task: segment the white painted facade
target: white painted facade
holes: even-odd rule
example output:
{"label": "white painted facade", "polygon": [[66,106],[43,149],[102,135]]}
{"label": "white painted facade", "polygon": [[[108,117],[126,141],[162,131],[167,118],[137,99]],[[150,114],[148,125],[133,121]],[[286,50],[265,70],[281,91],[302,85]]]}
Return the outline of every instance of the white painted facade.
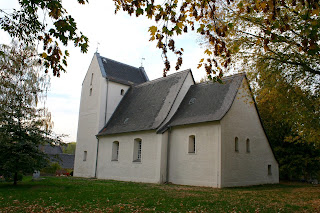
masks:
{"label": "white painted facade", "polygon": [[[165,174],[161,174],[164,170],[162,168],[165,162],[162,162],[163,157],[162,156],[166,149],[166,140],[165,138],[166,134],[158,134],[154,131],[140,131],[142,132],[126,133],[102,137],[99,140],[98,164],[97,167],[97,178],[102,179],[110,179],[126,181],[130,181],[154,183],[163,183],[165,179]],[[134,162],[134,139],[138,138],[141,139],[141,162]],[[119,151],[118,160],[112,160],[112,145],[114,141],[119,141]]]}
{"label": "white painted facade", "polygon": [[[258,113],[256,109],[255,104],[250,92],[246,79],[244,79],[241,86],[229,111],[221,121],[221,173],[221,187],[253,185],[279,182],[279,177],[278,164],[274,156],[265,133],[261,124]],[[235,151],[235,138],[238,137],[238,143],[239,151]],[[268,174],[268,165],[271,165],[271,174]],[[249,150],[247,151],[247,139],[249,139]]]}
{"label": "white painted facade", "polygon": [[[96,137],[98,133],[105,125],[113,114],[125,93],[131,87],[111,81],[102,76],[98,59],[95,54],[83,83],[81,99],[74,175],[81,177],[95,177],[101,179],[109,179],[125,181],[156,183],[170,182],[175,184],[205,186],[221,188],[223,187],[253,185],[279,182],[278,164],[274,156],[260,121],[246,78],[244,78],[232,104],[230,109],[220,121],[214,121],[176,126],[171,127],[161,134],[156,130],[149,130],[103,135]],[[166,115],[160,114],[155,121],[159,124],[159,129],[163,128],[170,120],[178,109],[190,86],[195,83],[190,71],[181,87],[172,87],[171,89],[177,90],[176,97],[167,97],[168,100],[174,100],[169,109],[161,109],[168,111]],[[190,136],[195,142],[195,148],[194,153],[190,153]],[[137,141],[141,141],[141,150],[137,149]],[[238,151],[235,147],[235,137],[238,141]],[[141,154],[141,158],[137,160],[137,153]],[[251,146],[247,149],[247,143]],[[87,155],[84,161],[85,151]]]}
{"label": "white painted facade", "polygon": [[[219,170],[219,165],[220,163],[219,158],[220,150],[219,152],[220,140],[220,122],[211,122],[174,127],[171,131],[169,139],[170,148],[169,149],[169,177],[168,182],[184,185],[192,185],[216,187],[220,187]],[[196,144],[194,153],[189,153],[188,148],[189,136],[194,135]]]}
{"label": "white painted facade", "polygon": [[[103,77],[101,71],[101,65],[99,65],[99,58],[97,54],[95,54],[90,65],[82,85],[81,99],[80,104],[76,152],[75,159],[74,174],[75,176],[84,177],[95,177],[96,165],[97,143],[96,135],[105,125],[118,105],[126,91],[129,89],[129,86],[110,81]],[[121,95],[121,90],[125,91]]]}

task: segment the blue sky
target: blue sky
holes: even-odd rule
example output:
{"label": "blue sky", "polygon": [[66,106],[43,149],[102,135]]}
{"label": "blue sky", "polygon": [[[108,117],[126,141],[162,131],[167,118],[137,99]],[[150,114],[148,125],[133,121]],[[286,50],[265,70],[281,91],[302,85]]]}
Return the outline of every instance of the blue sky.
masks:
{"label": "blue sky", "polygon": [[[149,36],[148,27],[156,23],[143,17],[136,18],[135,15],[131,17],[124,12],[119,12],[115,16],[113,2],[108,0],[91,0],[89,4],[85,5],[78,5],[76,0],[71,1],[70,0],[62,2],[66,9],[75,19],[78,27],[85,35],[89,37],[90,45],[88,53],[83,54],[71,44],[67,47],[70,53],[68,61],[67,73],[62,73],[60,78],[51,77],[51,88],[48,94],[46,105],[51,113],[54,124],[54,131],[59,134],[67,134],[70,136],[64,139],[67,142],[76,141],[81,87],[82,82],[93,56],[98,46],[98,52],[102,56],[134,66],[139,67],[141,63],[141,59],[144,58],[143,65],[150,80],[161,77],[162,76],[163,64],[160,50],[156,48],[156,42],[149,42]],[[204,69],[196,69],[198,61],[203,57],[203,49],[200,48],[197,41],[198,37],[193,33],[189,33],[178,38],[176,46],[184,47],[183,65],[180,70],[191,68],[195,79],[198,80],[205,75]],[[13,0],[0,0],[0,8],[10,9],[17,6],[17,1]],[[0,31],[0,43],[10,43],[10,37],[5,33]],[[171,56],[172,66],[175,67],[175,56]]]}

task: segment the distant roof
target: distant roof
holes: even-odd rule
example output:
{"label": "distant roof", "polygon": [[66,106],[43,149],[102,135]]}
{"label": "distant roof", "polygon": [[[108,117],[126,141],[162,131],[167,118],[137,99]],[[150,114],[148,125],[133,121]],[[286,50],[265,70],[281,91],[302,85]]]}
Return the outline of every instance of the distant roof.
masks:
{"label": "distant roof", "polygon": [[44,145],[40,145],[40,150],[47,154],[59,154],[63,153],[62,150],[63,149],[59,146]]}
{"label": "distant roof", "polygon": [[58,162],[61,167],[65,169],[73,169],[74,167],[74,163],[75,155],[73,154],[59,154],[55,155],[49,155],[50,161],[53,162]]}
{"label": "distant roof", "polygon": [[112,81],[118,82],[124,84],[131,85],[140,84],[145,82],[149,80],[145,72],[143,67],[138,68],[122,63],[103,57],[101,57],[97,52],[96,54],[99,62],[100,68],[102,71],[102,75],[108,79]]}
{"label": "distant roof", "polygon": [[186,70],[168,76],[164,78],[160,78],[155,80],[146,82],[139,85],[134,86],[129,89],[125,95],[107,124],[100,132],[98,135],[112,134],[137,131],[155,129],[159,127],[165,119],[168,114],[180,88],[191,70]]}
{"label": "distant roof", "polygon": [[173,126],[189,124],[211,121],[221,120],[224,116],[229,110],[232,104],[243,79],[245,78],[245,74],[237,74],[232,76],[226,77],[222,79],[223,84],[216,82],[207,82],[194,85],[190,86],[189,90],[180,105],[177,111],[170,121],[169,120],[168,126]]}

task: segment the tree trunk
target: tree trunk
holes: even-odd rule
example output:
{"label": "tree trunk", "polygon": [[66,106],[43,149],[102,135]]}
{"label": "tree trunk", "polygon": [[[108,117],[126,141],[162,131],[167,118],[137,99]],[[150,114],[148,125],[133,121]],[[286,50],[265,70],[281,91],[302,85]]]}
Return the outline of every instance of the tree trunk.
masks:
{"label": "tree trunk", "polygon": [[18,175],[18,173],[16,171],[14,174],[14,185],[17,185]]}

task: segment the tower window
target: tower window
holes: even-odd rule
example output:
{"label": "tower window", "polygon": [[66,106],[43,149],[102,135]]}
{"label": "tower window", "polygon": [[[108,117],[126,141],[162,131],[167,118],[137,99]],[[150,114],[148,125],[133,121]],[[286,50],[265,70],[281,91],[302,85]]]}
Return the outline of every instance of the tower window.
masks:
{"label": "tower window", "polygon": [[124,89],[121,89],[120,94],[123,95],[124,95]]}
{"label": "tower window", "polygon": [[92,88],[90,88],[89,95],[90,97],[92,94]]}
{"label": "tower window", "polygon": [[188,152],[189,153],[195,153],[196,149],[196,146],[195,135],[190,135],[189,137]]}
{"label": "tower window", "polygon": [[235,152],[239,152],[239,144],[238,137],[235,137]]}
{"label": "tower window", "polygon": [[90,83],[90,87],[92,85],[93,81],[93,76],[94,74],[92,72]]}

